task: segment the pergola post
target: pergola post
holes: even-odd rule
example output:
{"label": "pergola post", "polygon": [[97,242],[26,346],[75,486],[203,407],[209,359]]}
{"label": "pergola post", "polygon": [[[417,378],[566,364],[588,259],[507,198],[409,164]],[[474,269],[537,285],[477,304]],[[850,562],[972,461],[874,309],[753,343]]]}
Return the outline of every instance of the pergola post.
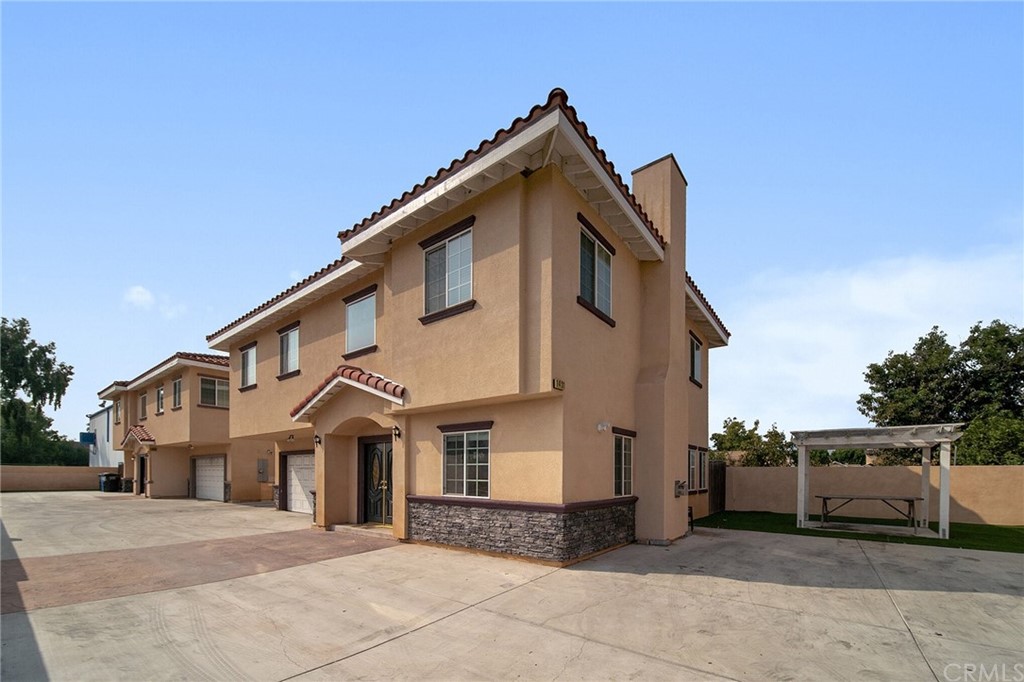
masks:
{"label": "pergola post", "polygon": [[797,528],[803,528],[807,526],[808,518],[809,478],[809,460],[807,447],[803,445],[798,445],[798,473]]}
{"label": "pergola post", "polygon": [[940,443],[940,481],[939,492],[940,496],[939,505],[939,535],[940,539],[949,539],[950,491],[950,478],[951,442],[947,440]]}
{"label": "pergola post", "polygon": [[922,501],[917,526],[923,528],[928,529],[930,518],[930,477],[931,447],[922,448],[921,471],[921,493]]}

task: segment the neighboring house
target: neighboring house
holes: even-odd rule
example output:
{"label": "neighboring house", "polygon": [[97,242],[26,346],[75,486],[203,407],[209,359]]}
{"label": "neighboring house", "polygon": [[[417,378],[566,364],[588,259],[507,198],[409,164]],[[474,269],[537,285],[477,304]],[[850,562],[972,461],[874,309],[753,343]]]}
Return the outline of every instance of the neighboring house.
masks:
{"label": "neighboring house", "polygon": [[94,434],[95,442],[89,445],[89,467],[117,467],[123,465],[123,453],[115,449],[116,443],[112,443],[112,433],[113,405],[107,405],[94,413],[87,415],[89,421],[88,432]]}
{"label": "neighboring house", "polygon": [[117,381],[99,392],[100,399],[111,400],[112,443],[124,456],[124,477],[133,480],[133,493],[150,497],[188,497],[221,501],[260,500],[259,471],[268,472],[269,457],[264,447],[251,443],[228,444],[229,373],[227,356],[179,352],[130,381]]}
{"label": "neighboring house", "polygon": [[706,510],[708,350],[728,344],[728,331],[685,270],[686,181],[671,154],[634,172],[631,193],[559,89],[545,103],[340,235],[343,257],[207,337],[210,347],[231,353],[231,440],[273,441],[279,508],[314,513],[313,524],[375,523],[389,525],[397,537],[565,562],[628,541],[666,543],[686,533],[687,506]]}

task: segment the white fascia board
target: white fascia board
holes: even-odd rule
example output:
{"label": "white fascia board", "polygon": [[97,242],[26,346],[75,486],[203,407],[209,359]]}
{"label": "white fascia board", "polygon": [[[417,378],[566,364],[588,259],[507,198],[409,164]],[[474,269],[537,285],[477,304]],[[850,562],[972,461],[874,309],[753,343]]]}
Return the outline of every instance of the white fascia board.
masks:
{"label": "white fascia board", "polygon": [[110,400],[118,394],[126,390],[127,385],[117,384],[113,384],[103,389],[98,394],[98,398],[106,400]]}
{"label": "white fascia board", "polygon": [[404,219],[457,187],[466,183],[491,167],[500,163],[510,156],[558,126],[564,116],[560,110],[555,110],[544,116],[525,130],[469,164],[441,183],[420,195],[396,211],[390,214],[365,231],[346,240],[343,245],[343,253],[377,237],[390,226]]}
{"label": "white fascia board", "polygon": [[404,399],[396,397],[388,393],[378,390],[359,382],[342,377],[338,377],[339,380],[344,383],[372,394],[385,399],[400,406],[404,404]]}
{"label": "white fascia board", "polygon": [[724,328],[720,325],[715,317],[694,290],[691,285],[687,282],[686,286],[687,296],[697,307],[719,336],[724,346],[727,345],[730,337]]}
{"label": "white fascia board", "polygon": [[658,260],[664,260],[664,250],[630,204],[623,196],[621,191],[598,160],[572,124],[565,117],[560,117],[560,131],[564,137],[568,139],[578,154],[587,164],[591,171],[600,181],[613,200],[637,231]]}
{"label": "white fascia board", "polygon": [[124,390],[134,390],[144,385],[177,367],[196,367],[213,371],[228,372],[229,368],[221,365],[186,359],[175,357],[169,361],[155,368],[131,382]]}
{"label": "white fascia board", "polygon": [[210,348],[223,351],[228,349],[230,342],[267,318],[279,312],[283,309],[301,300],[310,294],[342,277],[347,276],[365,264],[355,261],[351,261],[335,271],[282,299],[273,305],[250,318],[223,332],[207,343]]}
{"label": "white fascia board", "polygon": [[309,401],[303,409],[292,418],[292,422],[308,422],[307,415],[313,409],[323,400],[333,393],[336,388],[341,384],[349,385],[390,401],[399,405],[404,405],[404,400],[373,388],[359,382],[342,377],[337,376],[330,382]]}

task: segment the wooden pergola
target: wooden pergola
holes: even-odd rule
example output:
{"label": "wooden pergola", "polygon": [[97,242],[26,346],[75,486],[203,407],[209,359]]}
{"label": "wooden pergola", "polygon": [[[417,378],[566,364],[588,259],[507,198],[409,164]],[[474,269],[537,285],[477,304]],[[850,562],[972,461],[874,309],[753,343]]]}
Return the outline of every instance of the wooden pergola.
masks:
{"label": "wooden pergola", "polygon": [[809,527],[808,517],[810,489],[809,482],[810,469],[808,453],[812,450],[899,448],[921,448],[921,511],[916,520],[917,528],[929,529],[929,518],[931,449],[936,446],[940,448],[939,525],[939,538],[949,539],[950,485],[950,471],[952,444],[962,436],[962,423],[925,425],[804,431],[793,431],[792,436],[798,449],[797,524],[799,528]]}

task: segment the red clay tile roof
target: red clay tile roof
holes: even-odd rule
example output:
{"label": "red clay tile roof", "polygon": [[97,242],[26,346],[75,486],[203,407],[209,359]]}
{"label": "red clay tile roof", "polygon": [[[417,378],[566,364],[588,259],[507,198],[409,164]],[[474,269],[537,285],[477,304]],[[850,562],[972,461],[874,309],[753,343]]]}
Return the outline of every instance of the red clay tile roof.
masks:
{"label": "red clay tile roof", "polygon": [[554,109],[561,109],[606,171],[626,200],[634,209],[658,244],[665,247],[665,241],[648,216],[598,144],[596,138],[589,133],[587,125],[580,120],[574,107],[568,105],[568,94],[558,87],[551,91],[545,104],[534,106],[525,118],[516,118],[507,129],[500,129],[490,140],[483,140],[475,150],[468,150],[461,159],[455,159],[445,168],[441,169],[355,225],[350,229],[339,232],[339,238],[343,241],[363,231],[465,166],[498,146],[508,138],[522,131]]}
{"label": "red clay tile roof", "polygon": [[130,427],[121,443],[122,447],[126,443],[129,437],[133,437],[141,443],[154,443],[155,439],[149,433],[145,426],[137,424]]}
{"label": "red clay tile roof", "polygon": [[731,334],[708,300],[687,271],[686,276],[686,281],[692,288],[700,300],[706,307],[713,317],[716,322],[721,326],[728,336],[731,336]]}
{"label": "red clay tile roof", "polygon": [[225,367],[229,367],[229,357],[228,355],[187,352],[179,352],[167,360],[173,359],[173,357],[219,365]]}
{"label": "red clay tile roof", "polygon": [[256,315],[266,309],[295,292],[313,283],[348,263],[351,259],[344,257],[336,260],[255,308],[214,332],[205,336],[208,342],[233,327]]}
{"label": "red clay tile roof", "polygon": [[341,365],[332,372],[297,405],[289,414],[293,418],[302,411],[325,389],[338,378],[342,378],[358,382],[378,391],[386,393],[400,399],[404,398],[405,388],[401,385],[391,381],[379,375],[365,371],[360,368],[348,365]]}

